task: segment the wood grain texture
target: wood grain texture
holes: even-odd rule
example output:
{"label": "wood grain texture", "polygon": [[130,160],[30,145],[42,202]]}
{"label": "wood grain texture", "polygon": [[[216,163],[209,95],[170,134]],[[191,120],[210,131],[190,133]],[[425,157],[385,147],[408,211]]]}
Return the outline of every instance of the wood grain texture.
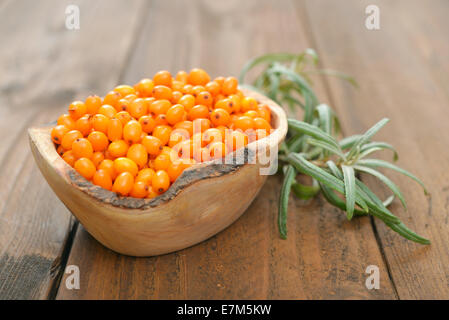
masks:
{"label": "wood grain texture", "polygon": [[[57,299],[234,299],[244,298],[293,299],[336,299],[340,298],[395,299],[395,294],[368,218],[348,222],[343,214],[329,206],[320,198],[307,202],[291,199],[289,211],[289,240],[281,240],[277,230],[277,207],[281,178],[274,176],[269,178],[259,195],[244,215],[227,229],[212,238],[193,247],[171,254],[150,258],[132,258],[119,255],[101,246],[81,228],[77,232],[68,264],[79,265],[81,274],[81,288],[77,290],[66,290],[63,277]],[[162,69],[172,71],[200,66],[209,71],[213,77],[220,75],[236,75],[248,59],[267,52],[300,51],[312,45],[304,31],[304,26],[291,1],[169,1],[153,1],[149,9],[136,46],[122,79],[124,83],[133,83]],[[381,272],[381,290],[367,290],[365,286],[365,269],[370,264],[379,265]],[[320,96],[326,95],[326,87],[318,81],[317,85]],[[324,96],[323,101],[330,101],[329,97]]]}
{"label": "wood grain texture", "polygon": [[[374,222],[388,263],[394,284],[401,299],[447,299],[449,295],[449,254],[448,247],[449,239],[448,224],[449,174],[446,169],[449,157],[447,127],[449,120],[447,62],[449,51],[447,40],[448,23],[445,14],[449,7],[447,1],[432,1],[425,5],[419,1],[354,1],[349,5],[328,1],[307,1],[305,7],[300,6],[298,10],[306,10],[311,33],[316,40],[316,45],[323,58],[323,65],[345,71],[355,77],[360,84],[360,90],[353,90],[347,85],[334,81],[330,82],[331,92],[343,124],[349,134],[364,131],[379,119],[385,116],[391,119],[391,123],[379,133],[377,137],[396,146],[400,155],[399,165],[421,177],[432,195],[426,199],[419,186],[402,176],[391,174],[408,201],[408,211],[404,211],[396,201],[392,209],[407,225],[432,241],[431,246],[421,246],[403,239],[388,229],[379,221]],[[364,26],[364,9],[369,4],[377,4],[381,11],[381,30],[369,31]],[[367,182],[380,194],[388,195],[376,180],[371,179]]]}
{"label": "wood grain texture", "polygon": [[[0,182],[2,186],[0,193],[0,299],[44,299],[55,293],[64,263],[65,246],[75,225],[73,218],[49,188],[33,163],[25,132],[27,127],[55,120],[66,108],[69,101],[88,95],[91,91],[102,92],[116,83],[132,40],[142,2],[133,1],[128,4],[118,1],[98,1],[93,4],[87,1],[5,1],[0,8],[0,32],[3,48],[0,52],[0,66],[2,70],[0,85],[0,133],[3,137],[0,146]],[[71,32],[65,28],[65,7],[69,4],[78,4],[81,11],[81,30]],[[104,15],[111,18],[100,21],[98,15]],[[122,37],[115,38],[119,31]],[[123,26],[116,23],[119,18]]]}

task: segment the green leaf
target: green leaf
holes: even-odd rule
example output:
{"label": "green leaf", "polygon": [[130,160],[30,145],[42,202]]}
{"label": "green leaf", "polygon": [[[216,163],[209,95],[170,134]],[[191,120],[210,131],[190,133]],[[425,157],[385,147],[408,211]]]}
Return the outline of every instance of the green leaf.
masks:
{"label": "green leaf", "polygon": [[340,147],[334,138],[317,127],[307,123],[293,119],[289,118],[288,121],[289,128],[293,129],[293,130],[301,132],[310,136],[318,140],[321,140],[333,146],[337,149],[340,149]]}
{"label": "green leaf", "polygon": [[349,136],[339,141],[339,144],[342,150],[345,150],[350,148],[358,141],[361,136],[362,135],[351,135],[353,136]]}
{"label": "green leaf", "polygon": [[398,157],[398,155],[396,149],[390,144],[383,142],[370,142],[372,143],[368,143],[363,146],[362,147],[360,151],[359,159],[361,159],[370,154],[373,152],[382,150],[387,149],[392,150],[394,154],[394,161],[397,161]]}
{"label": "green leaf", "polygon": [[[347,211],[346,207],[346,203],[336,195],[334,191],[330,188],[320,183],[320,187],[323,194],[323,195],[329,203],[340,209],[344,211]],[[369,214],[361,210],[355,209],[354,210],[354,214],[358,216],[364,216]]]}
{"label": "green leaf", "polygon": [[348,220],[351,220],[353,215],[355,203],[355,197],[356,193],[355,184],[355,177],[354,170],[352,167],[343,165],[342,167],[344,178],[345,194],[346,200],[347,216]]}
{"label": "green leaf", "polygon": [[381,120],[368,130],[361,136],[359,138],[355,144],[354,144],[349,152],[348,158],[350,158],[355,155],[360,148],[371,139],[371,137],[381,129],[389,120],[390,119],[385,118]]}
{"label": "green leaf", "polygon": [[332,133],[332,120],[334,115],[333,114],[332,110],[325,104],[321,104],[316,107],[316,111],[317,111],[320,123],[320,128],[326,133],[331,135]]}
{"label": "green leaf", "polygon": [[430,244],[430,240],[427,239],[420,236],[405,226],[402,222],[398,224],[393,224],[386,222],[385,222],[387,226],[388,226],[393,230],[405,238],[420,244],[426,244],[426,245]]}
{"label": "green leaf", "polygon": [[388,207],[393,201],[395,197],[393,196],[395,195],[393,195],[389,196],[384,202],[383,200],[383,205],[386,207]]}
{"label": "green leaf", "polygon": [[303,200],[308,200],[312,198],[318,193],[320,189],[318,183],[314,180],[312,185],[311,186],[302,184],[298,182],[294,182],[292,185],[292,190],[297,197]]}
{"label": "green leaf", "polygon": [[332,160],[328,160],[326,163],[329,169],[330,169],[334,176],[335,176],[340,179],[343,179],[343,175],[342,174],[336,165]]}
{"label": "green leaf", "polygon": [[375,159],[363,159],[357,161],[357,165],[361,165],[367,167],[382,167],[394,170],[410,178],[415,181],[422,186],[423,189],[425,194],[428,194],[423,182],[415,176],[409,172],[395,165],[383,160]]}
{"label": "green leaf", "polygon": [[278,221],[278,226],[280,234],[283,239],[287,239],[287,227],[288,205],[289,197],[292,185],[295,179],[296,173],[295,169],[292,165],[288,165],[285,174],[280,194],[279,206]]}
{"label": "green leaf", "polygon": [[258,65],[262,63],[269,63],[286,61],[290,61],[298,56],[297,54],[285,53],[273,53],[269,54],[266,54],[258,57],[254,59],[252,59],[246,63],[241,72],[239,78],[239,83],[244,83],[244,78],[248,71],[250,70],[257,65]]}
{"label": "green leaf", "polygon": [[356,170],[364,172],[370,174],[374,176],[380,180],[391,189],[394,194],[399,198],[404,208],[407,208],[405,200],[399,188],[388,178],[384,175],[378,171],[368,167],[360,166],[353,166]]}
{"label": "green leaf", "polygon": [[342,151],[336,148],[333,145],[329,144],[326,142],[311,138],[309,138],[308,140],[307,138],[307,143],[318,147],[328,151],[332,154],[335,154],[339,156],[344,159],[345,159],[345,155],[342,152]]}

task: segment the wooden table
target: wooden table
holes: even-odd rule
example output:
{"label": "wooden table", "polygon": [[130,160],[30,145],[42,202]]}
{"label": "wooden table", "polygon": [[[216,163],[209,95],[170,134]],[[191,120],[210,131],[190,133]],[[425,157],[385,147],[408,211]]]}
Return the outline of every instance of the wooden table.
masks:
{"label": "wooden table", "polygon": [[[0,7],[0,91],[0,299],[204,299],[258,298],[267,299],[410,299],[449,298],[449,170],[449,106],[449,21],[447,17],[449,2],[442,0],[428,1],[316,1],[140,1],[18,1],[0,0]],[[346,135],[361,132],[386,115],[393,121],[378,136],[394,144],[400,153],[399,164],[423,179],[432,195],[426,198],[417,185],[398,175],[392,175],[406,196],[410,208],[405,212],[396,201],[392,209],[408,226],[432,240],[432,246],[422,246],[403,239],[376,220],[361,218],[348,222],[342,213],[329,205],[320,197],[308,202],[291,199],[289,211],[289,236],[287,241],[279,238],[276,221],[280,178],[272,175],[248,211],[232,226],[203,243],[176,253],[150,258],[134,258],[118,255],[99,244],[77,223],[47,185],[33,161],[27,142],[26,129],[55,119],[74,100],[92,93],[103,94],[118,83],[133,83],[162,69],[173,71],[201,66],[213,75],[237,75],[247,59],[268,52],[298,52],[308,47],[314,47],[321,58],[321,67],[341,70],[355,77],[360,85],[358,90],[337,79],[320,79],[314,84],[320,99],[337,109]],[[77,3],[81,14],[80,30],[68,30],[65,26],[65,7]],[[380,7],[380,30],[367,30],[365,9],[370,3]],[[366,267],[376,264],[380,271],[380,290],[369,290],[365,287]],[[80,290],[67,290],[65,267],[76,264],[80,271]],[[384,197],[388,192],[376,182],[366,181]]]}

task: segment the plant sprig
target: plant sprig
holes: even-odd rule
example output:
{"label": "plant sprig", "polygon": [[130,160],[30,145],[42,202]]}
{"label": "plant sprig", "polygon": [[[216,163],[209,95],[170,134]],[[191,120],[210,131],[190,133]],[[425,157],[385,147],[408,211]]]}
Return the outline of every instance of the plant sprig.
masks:
{"label": "plant sprig", "polygon": [[[355,216],[363,216],[370,215],[380,219],[390,228],[405,238],[421,244],[430,244],[429,240],[418,235],[407,227],[387,208],[396,196],[406,209],[406,201],[398,186],[377,169],[384,168],[396,171],[412,179],[422,186],[427,195],[423,182],[409,172],[387,161],[370,158],[374,152],[388,150],[393,152],[393,162],[398,159],[397,151],[389,143],[373,141],[373,136],[390,121],[385,118],[375,124],[363,134],[355,135],[340,139],[340,125],[337,115],[328,105],[320,104],[316,95],[311,87],[312,82],[309,76],[313,74],[333,75],[346,80],[356,86],[355,80],[349,76],[333,70],[317,70],[318,57],[314,50],[308,49],[299,54],[281,53],[263,55],[249,61],[243,68],[239,79],[244,85],[262,93],[283,106],[287,106],[292,114],[299,106],[303,111],[303,121],[288,118],[289,129],[286,140],[282,145],[279,152],[284,178],[280,194],[278,224],[281,237],[285,239],[287,235],[287,214],[289,197],[291,192],[300,199],[309,199],[321,192],[326,200],[332,205],[346,212],[346,216],[349,221]],[[360,173],[372,175],[386,185],[393,194],[383,201],[359,179]],[[262,68],[252,84],[244,84],[246,73],[258,66]],[[298,174],[303,174],[312,177],[312,185],[304,185],[297,180]]]}

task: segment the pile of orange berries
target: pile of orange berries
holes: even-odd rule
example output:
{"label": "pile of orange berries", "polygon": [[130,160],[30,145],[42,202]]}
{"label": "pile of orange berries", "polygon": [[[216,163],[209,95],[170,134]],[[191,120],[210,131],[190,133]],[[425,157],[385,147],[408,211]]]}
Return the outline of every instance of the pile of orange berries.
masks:
{"label": "pile of orange berries", "polygon": [[119,85],[102,98],[98,96],[90,96],[84,101],[75,101],[68,107],[68,114],[61,115],[51,133],[51,138],[56,145],[57,151],[67,163],[76,169],[83,177],[97,185],[122,195],[140,198],[152,198],[164,193],[184,170],[196,163],[221,158],[251,142],[266,136],[270,133],[271,112],[268,106],[260,104],[254,98],[246,96],[238,88],[238,80],[233,77],[218,77],[211,81],[210,77],[204,70],[195,68],[188,73],[179,70],[174,79],[168,71],[161,71],[155,74],[153,79],[143,79],[133,86]]}

